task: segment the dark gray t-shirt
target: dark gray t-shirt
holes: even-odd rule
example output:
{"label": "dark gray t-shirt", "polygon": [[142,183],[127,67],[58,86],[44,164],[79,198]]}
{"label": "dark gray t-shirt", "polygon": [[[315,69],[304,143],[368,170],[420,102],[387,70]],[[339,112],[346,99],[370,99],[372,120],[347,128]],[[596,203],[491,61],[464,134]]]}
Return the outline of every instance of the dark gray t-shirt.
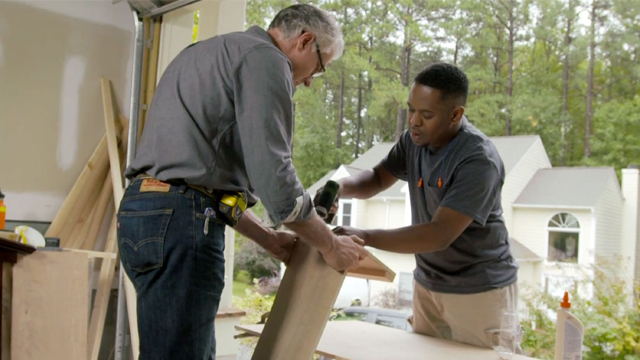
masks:
{"label": "dark gray t-shirt", "polygon": [[275,223],[307,219],[314,211],[310,195],[305,192],[298,178],[291,159],[291,143],[293,135],[293,109],[292,98],[294,91],[291,62],[275,45],[267,32],[255,26],[246,31],[221,35],[195,44],[183,50],[167,67],[158,85],[146,119],[145,128],[134,160],[125,174],[130,177],[143,171],[160,180],[183,180],[190,184],[216,189],[248,192],[251,204],[257,201],[256,196],[260,198]]}
{"label": "dark gray t-shirt", "polygon": [[[439,149],[416,146],[406,131],[381,164],[397,178],[407,181],[410,193],[413,224],[430,222],[439,206],[447,207],[473,218],[471,225],[444,251],[416,254],[417,267],[414,273],[415,280],[427,289],[438,292],[466,294],[482,292],[512,284],[516,281],[518,267],[510,252],[508,236],[502,215],[501,200],[501,190],[505,176],[504,166],[495,146],[487,137],[464,118],[460,131],[449,144]],[[423,188],[417,187],[421,176],[424,180]],[[442,178],[442,188],[438,188],[438,178]]]}

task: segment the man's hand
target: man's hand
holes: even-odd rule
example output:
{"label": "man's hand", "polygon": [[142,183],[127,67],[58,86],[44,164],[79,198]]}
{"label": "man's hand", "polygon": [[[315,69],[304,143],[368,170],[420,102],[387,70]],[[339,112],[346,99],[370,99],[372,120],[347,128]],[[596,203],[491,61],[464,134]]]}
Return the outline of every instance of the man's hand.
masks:
{"label": "man's hand", "polygon": [[296,240],[296,235],[293,233],[285,231],[273,231],[272,235],[272,239],[266,244],[265,249],[270,255],[286,264],[288,264],[294,244]]}
{"label": "man's hand", "polygon": [[366,231],[366,230],[359,229],[348,226],[340,226],[333,229],[333,232],[338,235],[355,236],[363,240],[362,246],[367,245],[367,241],[368,235]]}
{"label": "man's hand", "polygon": [[360,261],[367,257],[369,253],[363,248],[364,241],[356,236],[337,236],[332,233],[332,244],[328,251],[321,253],[327,264],[336,270],[340,271],[354,269],[358,267]]}

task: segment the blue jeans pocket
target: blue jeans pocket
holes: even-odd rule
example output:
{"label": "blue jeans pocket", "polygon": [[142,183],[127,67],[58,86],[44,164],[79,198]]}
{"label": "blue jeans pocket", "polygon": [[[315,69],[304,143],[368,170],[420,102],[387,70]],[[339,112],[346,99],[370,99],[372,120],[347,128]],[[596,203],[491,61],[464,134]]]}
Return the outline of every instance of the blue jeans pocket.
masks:
{"label": "blue jeans pocket", "polygon": [[163,252],[165,237],[169,223],[173,213],[173,209],[163,209],[165,210],[143,211],[123,211],[118,214],[119,230],[119,240],[120,252],[124,265],[134,271],[142,273],[159,268],[163,266]]}

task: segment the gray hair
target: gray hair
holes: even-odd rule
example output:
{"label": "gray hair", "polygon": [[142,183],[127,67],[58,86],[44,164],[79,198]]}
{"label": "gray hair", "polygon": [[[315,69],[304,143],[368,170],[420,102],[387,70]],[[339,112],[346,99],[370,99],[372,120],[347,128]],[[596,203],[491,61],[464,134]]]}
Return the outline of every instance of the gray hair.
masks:
{"label": "gray hair", "polygon": [[339,58],[342,54],[344,49],[344,42],[341,29],[334,15],[313,5],[305,4],[296,4],[281,10],[275,17],[269,26],[269,29],[278,28],[282,34],[282,40],[289,40],[299,36],[304,32],[310,32],[314,34],[320,47],[323,52],[330,52],[332,49],[335,54],[334,60]]}

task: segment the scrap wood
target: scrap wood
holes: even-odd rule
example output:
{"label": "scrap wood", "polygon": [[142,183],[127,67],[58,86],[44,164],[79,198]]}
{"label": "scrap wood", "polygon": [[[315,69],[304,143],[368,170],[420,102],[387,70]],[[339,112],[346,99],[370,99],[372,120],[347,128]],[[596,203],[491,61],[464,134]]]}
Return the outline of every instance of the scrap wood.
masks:
{"label": "scrap wood", "polygon": [[[114,170],[121,168],[117,145],[115,122],[116,122],[115,115],[117,112],[114,107],[111,84],[109,80],[102,78],[101,82],[105,121],[107,132],[107,138],[109,158],[112,171],[111,176],[113,184],[114,202],[117,211],[123,195],[122,173]],[[139,339],[137,323],[137,311],[136,292],[134,287],[129,278],[125,272],[123,284],[124,282],[126,300],[130,331],[132,347],[134,358],[138,358],[139,354]],[[115,239],[110,238],[106,247],[107,251],[112,247],[115,252],[115,244],[110,244],[110,240],[115,243]]]}
{"label": "scrap wood", "polygon": [[90,319],[88,338],[88,360],[97,360],[98,358],[109,300],[111,292],[111,287],[114,277],[116,261],[115,250],[115,240],[117,233],[117,220],[114,213],[111,220],[107,242],[108,246],[105,250],[105,254],[113,254],[113,256],[103,257],[98,283],[97,290]]}
{"label": "scrap wood", "polygon": [[100,184],[103,176],[103,170],[106,171],[108,164],[108,155],[106,135],[104,135],[87,163],[81,173],[47,231],[45,237],[60,237],[62,247],[68,242],[68,238],[79,218],[83,209],[83,204],[88,195],[94,192],[96,187]]}

